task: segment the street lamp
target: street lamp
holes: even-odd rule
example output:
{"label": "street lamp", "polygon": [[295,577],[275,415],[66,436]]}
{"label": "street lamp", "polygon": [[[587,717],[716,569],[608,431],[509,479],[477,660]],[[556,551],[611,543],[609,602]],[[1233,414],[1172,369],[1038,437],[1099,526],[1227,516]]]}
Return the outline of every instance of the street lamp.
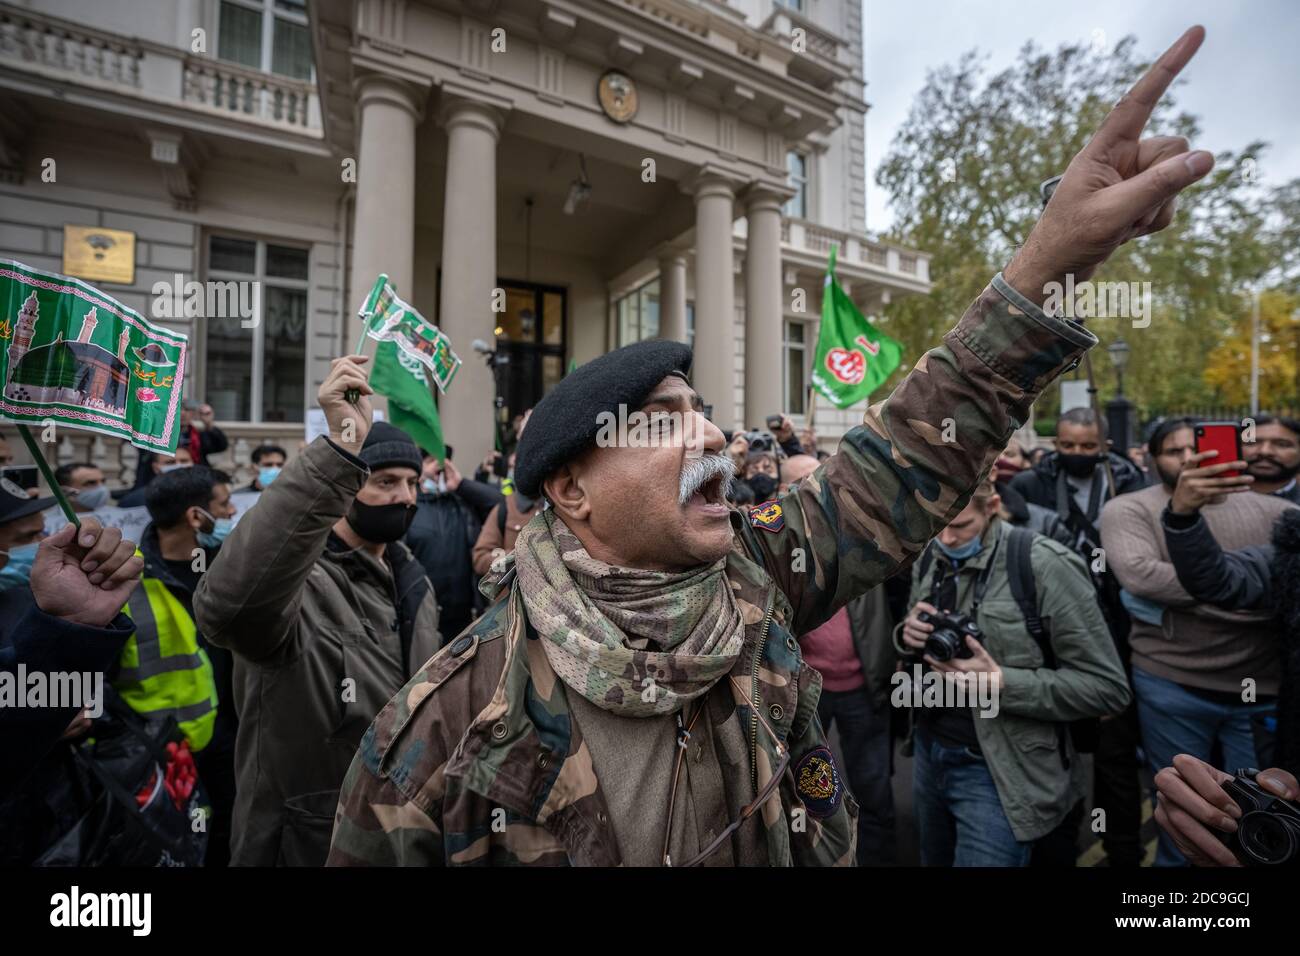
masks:
{"label": "street lamp", "polygon": [[1118,338],[1106,349],[1117,374],[1117,396],[1123,396],[1123,375],[1129,356],[1130,348],[1122,338]]}
{"label": "street lamp", "polygon": [[1107,403],[1106,412],[1112,445],[1119,454],[1126,456],[1130,443],[1133,404],[1124,396],[1123,385],[1123,377],[1131,349],[1122,338],[1118,338],[1106,349],[1117,374],[1117,391],[1115,397]]}

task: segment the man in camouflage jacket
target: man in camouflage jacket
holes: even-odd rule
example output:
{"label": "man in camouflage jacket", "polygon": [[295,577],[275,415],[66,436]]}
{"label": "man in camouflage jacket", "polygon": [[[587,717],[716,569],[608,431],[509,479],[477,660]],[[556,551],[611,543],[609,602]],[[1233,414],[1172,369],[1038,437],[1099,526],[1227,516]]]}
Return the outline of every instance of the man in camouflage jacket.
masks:
{"label": "man in camouflage jacket", "polygon": [[[940,347],[928,352],[887,400],[874,406],[819,471],[786,496],[731,516],[724,575],[743,620],[743,645],[731,671],[702,696],[709,731],[678,739],[690,767],[708,757],[719,766],[728,809],[699,839],[730,834],[732,842],[705,862],[784,865],[850,865],[854,856],[856,805],[844,790],[815,714],[821,676],[803,664],[794,636],[816,627],[847,602],[905,567],[965,503],[1041,390],[1097,341],[1081,325],[1044,314],[1040,306],[1067,272],[1084,279],[1122,243],[1168,225],[1178,191],[1208,173],[1213,159],[1174,137],[1137,141],[1154,103],[1204,38],[1196,27],[1182,37],[1120,103],[1070,166],[1024,248],[978,297]],[[578,696],[556,673],[532,622],[515,569],[507,558],[498,564],[493,602],[484,616],[442,650],[388,703],[365,736],[343,786],[329,861],[333,865],[618,865],[626,860],[615,831],[630,831],[630,821],[611,817],[611,794],[625,785],[613,772],[604,775],[575,713]],[[604,540],[578,534],[590,553],[639,534],[638,522],[673,530],[675,518],[647,507],[640,513],[614,515]],[[680,379],[668,374],[651,389],[655,406],[689,414],[702,402]],[[570,464],[547,460],[546,494],[569,522],[580,495],[555,477]],[[594,456],[632,455],[631,448],[587,448],[573,458],[584,468]],[[702,437],[707,455],[722,453],[722,434],[706,421]],[[563,383],[536,410],[525,438],[543,430],[543,408]],[[634,811],[652,816],[663,810],[649,800]],[[747,831],[742,809],[758,806]],[[570,445],[557,429],[557,445]]]}

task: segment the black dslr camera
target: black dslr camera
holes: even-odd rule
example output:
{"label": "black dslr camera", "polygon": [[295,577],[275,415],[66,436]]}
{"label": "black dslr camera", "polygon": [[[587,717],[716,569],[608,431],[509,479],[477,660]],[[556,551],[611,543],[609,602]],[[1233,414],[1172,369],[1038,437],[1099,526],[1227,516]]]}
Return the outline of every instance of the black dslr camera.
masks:
{"label": "black dslr camera", "polygon": [[982,645],[984,638],[982,631],[970,616],[961,612],[943,612],[933,613],[922,611],[918,614],[918,621],[933,625],[934,629],[927,639],[924,649],[924,653],[937,661],[944,662],[953,659],[968,659],[974,656],[965,643],[965,637],[969,635]]}
{"label": "black dslr camera", "polygon": [[1256,783],[1257,769],[1239,769],[1233,779],[1224,783],[1223,787],[1242,810],[1243,816],[1237,823],[1237,831],[1218,835],[1244,866],[1271,866],[1300,863],[1300,805],[1270,794]]}

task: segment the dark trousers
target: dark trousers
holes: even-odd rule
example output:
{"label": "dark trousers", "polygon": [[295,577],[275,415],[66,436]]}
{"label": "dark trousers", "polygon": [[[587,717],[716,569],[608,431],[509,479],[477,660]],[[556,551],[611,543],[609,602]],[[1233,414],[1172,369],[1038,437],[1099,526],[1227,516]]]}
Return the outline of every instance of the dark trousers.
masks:
{"label": "dark trousers", "polygon": [[233,741],[228,743],[214,739],[209,746],[195,755],[195,764],[199,777],[207,792],[211,806],[211,817],[207,820],[208,842],[204,865],[208,867],[228,867],[230,858],[231,829],[236,790]]}
{"label": "dark trousers", "polygon": [[1105,810],[1105,827],[1100,836],[1110,867],[1128,867],[1140,865],[1144,855],[1140,834],[1142,821],[1142,798],[1139,762],[1137,752],[1140,741],[1140,731],[1136,703],[1131,703],[1121,714],[1101,721],[1097,749],[1094,755],[1094,807]]}
{"label": "dark trousers", "polygon": [[1084,801],[1080,801],[1051,833],[1035,841],[1032,852],[1030,865],[1034,867],[1076,867],[1079,854],[1078,837],[1085,808]]}
{"label": "dark trousers", "polygon": [[859,866],[892,865],[895,859],[894,840],[894,811],[891,781],[890,755],[891,739],[889,710],[875,711],[866,688],[843,692],[823,691],[818,704],[818,716],[824,730],[829,734],[833,722],[838,727],[839,741],[845,764],[844,770],[849,789],[861,807],[858,825],[857,862]]}

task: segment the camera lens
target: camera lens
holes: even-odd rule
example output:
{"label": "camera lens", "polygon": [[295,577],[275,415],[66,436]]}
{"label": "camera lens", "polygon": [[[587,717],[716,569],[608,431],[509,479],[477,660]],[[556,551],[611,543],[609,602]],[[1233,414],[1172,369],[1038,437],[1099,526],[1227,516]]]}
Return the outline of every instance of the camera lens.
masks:
{"label": "camera lens", "polygon": [[1239,824],[1238,837],[1242,850],[1251,861],[1258,865],[1278,865],[1294,860],[1300,847],[1300,826],[1289,820],[1276,814],[1263,811],[1245,813]]}
{"label": "camera lens", "polygon": [[963,644],[962,638],[952,630],[947,628],[935,630],[926,641],[925,652],[936,661],[946,662],[956,656]]}

